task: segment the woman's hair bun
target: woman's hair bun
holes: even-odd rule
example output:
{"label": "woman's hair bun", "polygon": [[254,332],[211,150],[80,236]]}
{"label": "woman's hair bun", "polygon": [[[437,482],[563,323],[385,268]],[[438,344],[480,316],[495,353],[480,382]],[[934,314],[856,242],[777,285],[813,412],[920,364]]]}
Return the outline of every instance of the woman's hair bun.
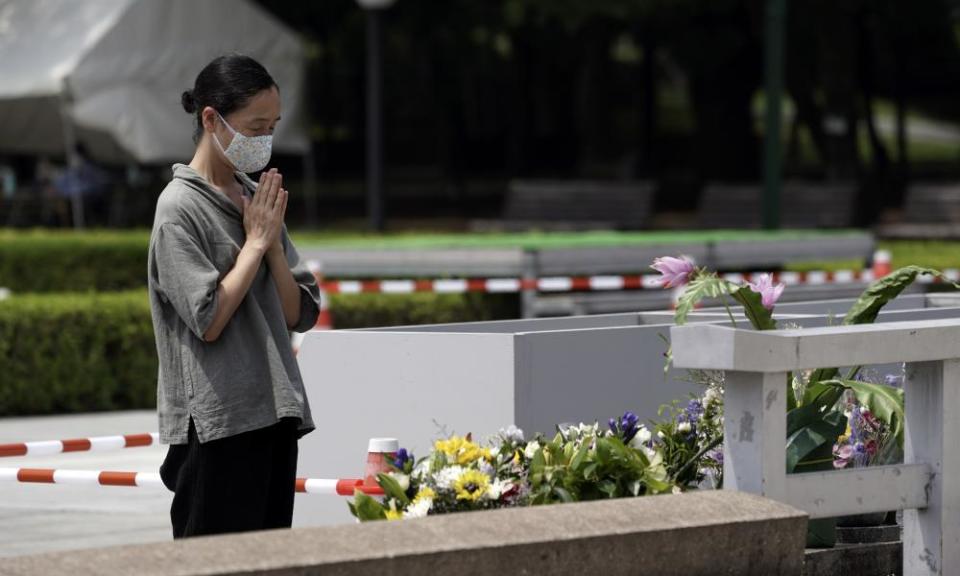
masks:
{"label": "woman's hair bun", "polygon": [[187,90],[182,93],[181,99],[181,103],[183,107],[186,112],[192,114],[196,112],[197,107],[197,103],[192,90]]}

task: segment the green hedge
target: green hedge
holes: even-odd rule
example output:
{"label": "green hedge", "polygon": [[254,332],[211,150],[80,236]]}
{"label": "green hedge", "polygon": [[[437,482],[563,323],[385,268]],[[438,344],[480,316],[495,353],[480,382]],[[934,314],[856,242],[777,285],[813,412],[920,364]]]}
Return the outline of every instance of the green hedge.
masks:
{"label": "green hedge", "polygon": [[[16,294],[0,303],[0,416],[84,412],[127,409],[149,409],[155,407],[157,366],[156,350],[147,293],[143,290],[108,293],[76,293]],[[516,298],[475,294],[461,295],[414,294],[409,296],[393,295],[342,295],[332,298],[332,309],[336,328],[346,328],[479,320],[510,316],[516,305]]]}
{"label": "green hedge", "polygon": [[93,293],[71,294],[16,295],[0,302],[0,416],[13,415],[81,412],[120,409],[151,408],[155,406],[157,363],[149,306],[145,290],[104,294]]}
{"label": "green hedge", "polygon": [[71,292],[127,290],[146,286],[149,231],[120,232],[104,231],[90,231],[80,232],[38,229],[27,231],[0,230],[0,287],[6,287],[16,293],[37,292]]}
{"label": "green hedge", "polygon": [[462,322],[515,318],[519,316],[519,297],[515,295],[495,294],[445,294],[416,293],[406,295],[368,294],[346,295],[332,295],[330,307],[335,328],[356,328]]}

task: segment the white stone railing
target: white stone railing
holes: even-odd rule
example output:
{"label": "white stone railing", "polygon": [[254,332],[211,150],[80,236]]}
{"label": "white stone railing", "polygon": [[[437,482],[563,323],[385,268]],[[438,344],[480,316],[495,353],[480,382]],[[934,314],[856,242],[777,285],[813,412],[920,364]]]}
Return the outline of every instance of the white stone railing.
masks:
{"label": "white stone railing", "polygon": [[[725,370],[725,402],[724,488],[763,495],[807,511],[812,519],[902,509],[904,575],[960,574],[960,319],[758,332],[712,325],[691,325],[671,328],[673,360],[677,368]],[[892,363],[907,362],[904,385],[905,399],[905,429],[904,464],[786,475],[785,455],[787,372],[807,369]]]}

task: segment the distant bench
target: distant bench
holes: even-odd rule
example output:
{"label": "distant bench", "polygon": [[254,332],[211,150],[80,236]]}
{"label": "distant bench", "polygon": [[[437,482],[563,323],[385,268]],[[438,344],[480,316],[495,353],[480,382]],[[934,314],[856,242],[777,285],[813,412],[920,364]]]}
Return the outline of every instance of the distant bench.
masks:
{"label": "distant bench", "polygon": [[654,185],[647,181],[542,180],[514,180],[509,183],[501,221],[473,221],[472,228],[477,231],[494,229],[509,230],[520,230],[534,228],[549,230],[574,230],[607,229],[635,230],[648,228],[652,214],[654,195]]}
{"label": "distant bench", "polygon": [[888,238],[943,239],[953,239],[960,238],[960,182],[948,182],[911,185],[907,192],[903,207],[903,220],[899,223],[883,225],[877,228],[880,236]]}
{"label": "distant bench", "polygon": [[[854,183],[825,183],[789,181],[784,183],[780,199],[780,225],[785,228],[845,228],[853,225],[857,188]],[[761,186],[757,184],[739,185],[709,184],[703,192],[698,209],[698,221],[702,228],[739,228],[756,229],[762,226],[763,199]]]}
{"label": "distant bench", "polygon": [[960,224],[960,182],[941,184],[927,184],[911,186],[906,197],[904,207],[904,222],[919,224],[938,223],[945,223]]}

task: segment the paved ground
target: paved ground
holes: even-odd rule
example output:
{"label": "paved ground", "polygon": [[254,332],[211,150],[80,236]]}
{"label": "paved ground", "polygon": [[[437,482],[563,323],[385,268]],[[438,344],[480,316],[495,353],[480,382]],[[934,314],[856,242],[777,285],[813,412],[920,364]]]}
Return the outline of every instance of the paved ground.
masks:
{"label": "paved ground", "polygon": [[[0,482],[0,557],[52,551],[170,540],[169,510],[172,494],[165,490],[127,487],[94,487]],[[0,443],[153,432],[158,429],[154,410],[44,417],[0,418]],[[107,452],[82,452],[46,456],[0,458],[0,467],[66,468],[88,470],[157,471],[167,450],[166,444]]]}

